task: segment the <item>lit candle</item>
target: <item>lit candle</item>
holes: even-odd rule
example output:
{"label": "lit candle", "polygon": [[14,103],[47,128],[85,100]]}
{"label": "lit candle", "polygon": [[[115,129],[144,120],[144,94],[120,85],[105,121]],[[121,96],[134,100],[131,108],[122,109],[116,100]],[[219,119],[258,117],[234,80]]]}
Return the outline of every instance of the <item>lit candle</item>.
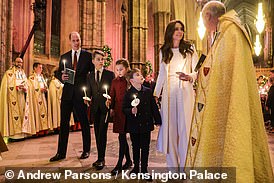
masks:
{"label": "lit candle", "polygon": [[[131,103],[132,106],[136,108],[139,104],[140,102],[140,100],[138,99],[136,94],[133,95],[134,98],[132,102]],[[133,115],[136,117],[136,114]]]}
{"label": "lit candle", "polygon": [[66,65],[65,67],[66,60],[63,60],[64,70],[65,72],[66,69]]}
{"label": "lit candle", "polygon": [[86,89],[87,88],[83,87],[85,97],[87,97],[86,90]]}
{"label": "lit candle", "polygon": [[107,90],[108,86],[107,85],[103,86],[105,87],[106,95],[108,95]]}

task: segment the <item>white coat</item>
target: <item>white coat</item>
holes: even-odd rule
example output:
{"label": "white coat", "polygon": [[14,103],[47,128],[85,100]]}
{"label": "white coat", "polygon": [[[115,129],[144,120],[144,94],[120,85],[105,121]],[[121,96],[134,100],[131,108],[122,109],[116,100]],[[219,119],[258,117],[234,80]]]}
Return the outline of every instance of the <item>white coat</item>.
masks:
{"label": "white coat", "polygon": [[[168,148],[169,138],[169,131],[169,115],[168,117],[169,112],[168,93],[169,84],[168,75],[169,65],[162,61],[162,53],[160,52],[159,56],[160,64],[160,68],[154,92],[154,96],[159,97],[162,90],[161,112],[162,124],[159,130],[157,144],[157,150],[165,154],[169,152]],[[193,82],[197,79],[197,74],[194,70],[197,64],[198,60],[198,56],[195,49],[194,47],[194,52],[192,55],[187,52],[186,59],[186,64],[182,71],[183,72],[191,76],[194,81],[191,83],[187,81],[182,81],[182,86],[184,103],[184,107],[185,117],[186,123],[188,123],[189,129],[187,129],[187,137],[189,137],[191,123],[193,111],[195,96],[194,98]]]}

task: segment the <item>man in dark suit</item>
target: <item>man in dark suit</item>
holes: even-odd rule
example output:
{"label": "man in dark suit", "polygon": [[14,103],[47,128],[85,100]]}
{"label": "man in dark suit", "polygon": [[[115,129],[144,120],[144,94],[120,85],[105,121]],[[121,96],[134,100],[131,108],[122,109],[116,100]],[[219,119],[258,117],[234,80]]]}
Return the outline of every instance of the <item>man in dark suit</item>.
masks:
{"label": "man in dark suit", "polygon": [[[83,151],[80,157],[80,159],[88,158],[90,153],[91,139],[89,122],[87,116],[87,108],[84,102],[83,98],[84,94],[83,89],[87,82],[87,73],[94,71],[94,66],[92,62],[92,54],[80,48],[81,42],[80,36],[78,32],[73,32],[69,34],[69,38],[72,48],[72,50],[62,55],[59,64],[59,68],[56,76],[60,81],[64,82],[63,91],[61,101],[61,120],[58,145],[58,150],[56,155],[50,159],[51,162],[60,160],[65,159],[67,150],[68,139],[69,133],[69,124],[71,113],[74,108],[80,121],[82,133],[83,147]],[[68,75],[64,72],[64,68],[74,69],[75,73],[75,77],[74,84],[67,83]]]}
{"label": "man in dark suit", "polygon": [[98,170],[102,170],[105,165],[105,156],[107,137],[107,131],[108,125],[107,118],[107,114],[109,110],[106,104],[106,98],[102,95],[105,93],[110,93],[106,91],[109,90],[111,86],[111,83],[115,76],[114,73],[103,68],[104,60],[104,52],[96,50],[93,54],[93,63],[95,66],[95,72],[91,72],[88,78],[88,93],[91,93],[92,100],[91,105],[91,113],[94,119],[94,128],[96,140],[97,149],[98,157],[97,161],[92,164]]}

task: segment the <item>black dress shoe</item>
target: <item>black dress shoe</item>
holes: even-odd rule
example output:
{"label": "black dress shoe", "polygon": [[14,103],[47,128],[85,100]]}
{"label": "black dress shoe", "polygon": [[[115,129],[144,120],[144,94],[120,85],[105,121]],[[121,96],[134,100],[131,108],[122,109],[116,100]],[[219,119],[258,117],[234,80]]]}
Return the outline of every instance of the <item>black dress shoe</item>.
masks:
{"label": "black dress shoe", "polygon": [[102,161],[98,162],[99,163],[95,166],[96,168],[96,170],[102,170],[103,169],[105,165],[105,161]]}
{"label": "black dress shoe", "polygon": [[140,171],[138,166],[134,166],[134,167],[130,172],[130,174],[136,174],[136,176],[139,172]]}
{"label": "black dress shoe", "polygon": [[120,166],[116,166],[111,172],[112,177],[113,176],[117,175],[122,172],[122,167]]}
{"label": "black dress shoe", "polygon": [[100,161],[98,160],[96,161],[91,165],[94,167],[96,167]]}
{"label": "black dress shoe", "polygon": [[53,162],[58,161],[64,159],[65,159],[65,155],[62,155],[57,153],[54,157],[50,158],[50,160],[48,161]]}
{"label": "black dress shoe", "polygon": [[88,152],[83,152],[80,157],[80,159],[85,159],[89,157],[90,153]]}
{"label": "black dress shoe", "polygon": [[126,161],[126,163],[122,166],[122,170],[125,170],[131,167],[132,165],[132,161]]}

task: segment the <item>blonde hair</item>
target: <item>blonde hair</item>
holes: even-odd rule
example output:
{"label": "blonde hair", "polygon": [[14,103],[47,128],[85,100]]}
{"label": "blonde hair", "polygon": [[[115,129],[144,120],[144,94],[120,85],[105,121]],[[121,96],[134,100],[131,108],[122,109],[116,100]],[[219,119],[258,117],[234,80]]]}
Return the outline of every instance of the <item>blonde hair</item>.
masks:
{"label": "blonde hair", "polygon": [[124,58],[120,58],[122,59],[119,59],[116,61],[116,65],[123,65],[125,68],[130,70],[130,65],[128,60]]}

